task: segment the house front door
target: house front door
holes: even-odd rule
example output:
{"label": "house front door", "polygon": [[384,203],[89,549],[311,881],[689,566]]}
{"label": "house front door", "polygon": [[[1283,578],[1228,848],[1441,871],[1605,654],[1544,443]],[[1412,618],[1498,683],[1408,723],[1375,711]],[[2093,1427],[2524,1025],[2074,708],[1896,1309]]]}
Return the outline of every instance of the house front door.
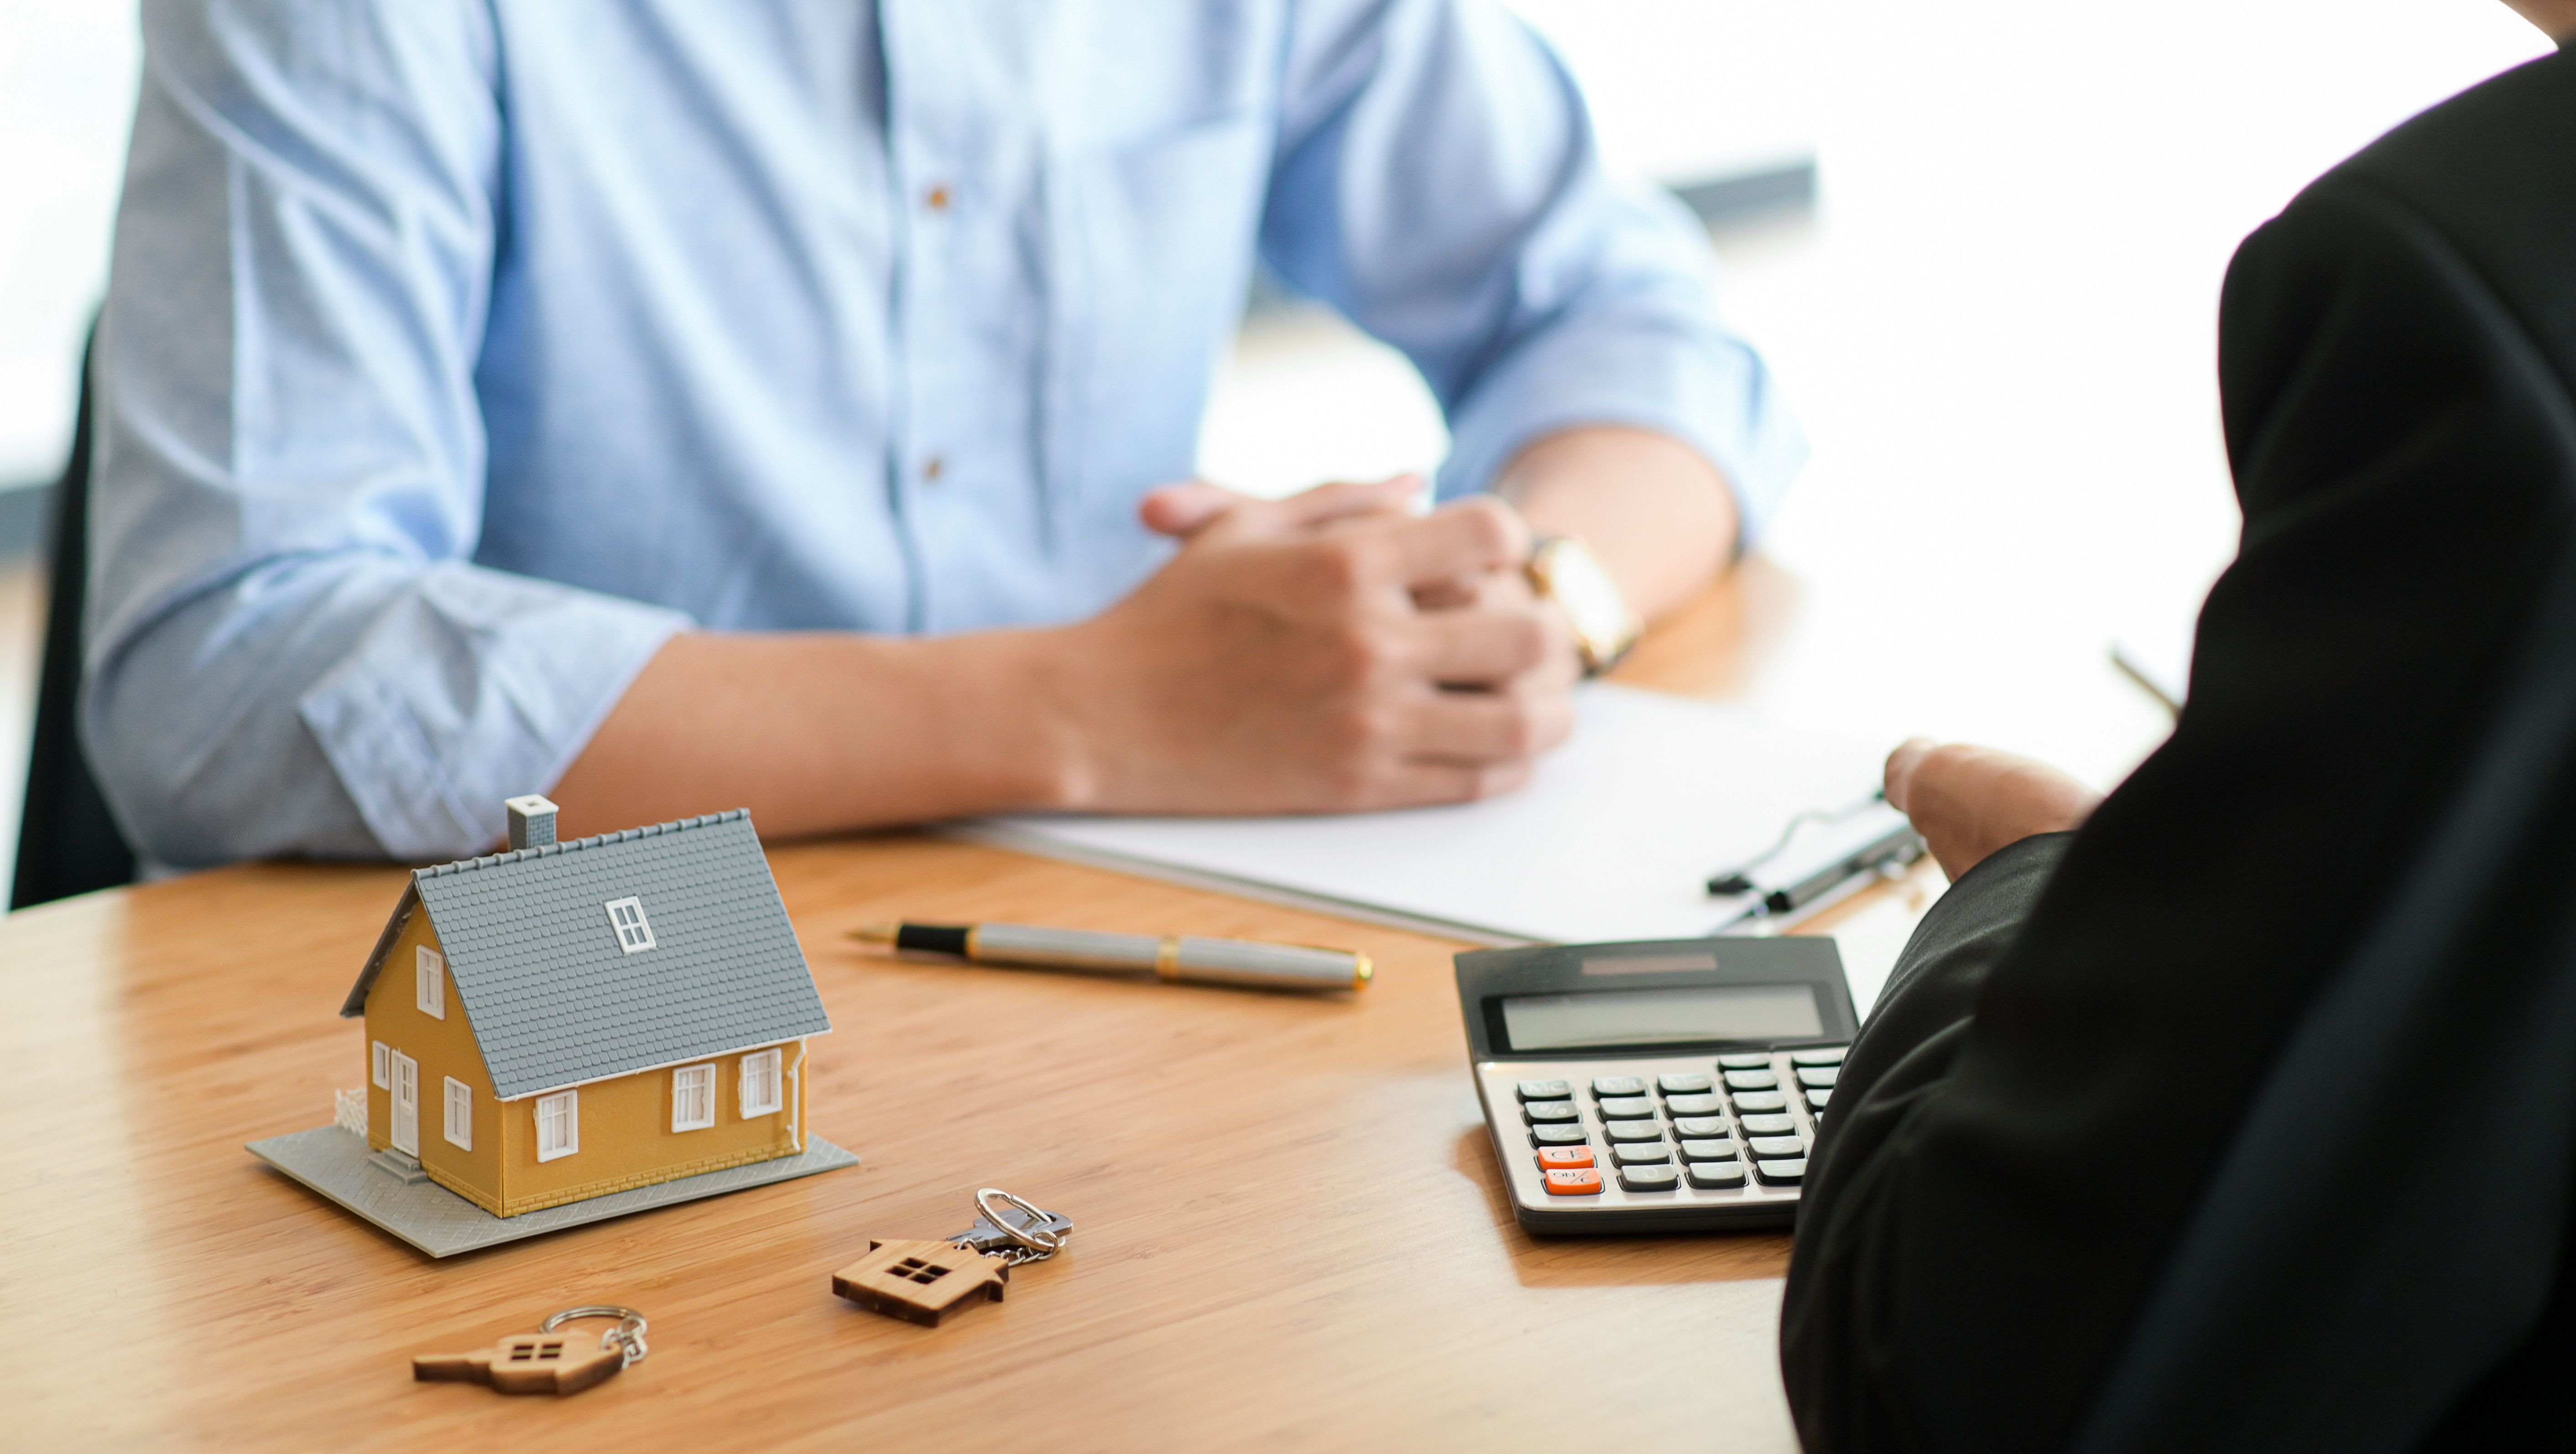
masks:
{"label": "house front door", "polygon": [[398,1051],[389,1054],[391,1103],[391,1144],[397,1150],[416,1157],[419,1151],[418,1118],[418,1069],[416,1061]]}

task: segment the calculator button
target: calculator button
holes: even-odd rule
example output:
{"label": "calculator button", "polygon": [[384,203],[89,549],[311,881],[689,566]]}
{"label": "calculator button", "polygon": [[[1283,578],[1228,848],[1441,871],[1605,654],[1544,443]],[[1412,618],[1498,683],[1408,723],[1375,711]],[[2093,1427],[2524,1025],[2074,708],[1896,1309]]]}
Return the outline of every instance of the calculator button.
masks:
{"label": "calculator button", "polygon": [[1725,1137],[1727,1130],[1726,1122],[1719,1116],[1703,1117],[1682,1117],[1674,1119],[1673,1128],[1676,1135],[1684,1139]]}
{"label": "calculator button", "polygon": [[1604,1185],[1600,1172],[1593,1169],[1557,1169],[1547,1171],[1544,1176],[1546,1189],[1550,1195],[1587,1195],[1600,1193]]}
{"label": "calculator button", "polygon": [[1775,1158],[1803,1156],[1807,1147],[1799,1136],[1789,1136],[1749,1137],[1747,1143],[1756,1158]]}
{"label": "calculator button", "polygon": [[1640,1166],[1624,1166],[1619,1169],[1619,1179],[1623,1188],[1632,1192],[1657,1192],[1674,1190],[1678,1184],[1680,1174],[1670,1165],[1644,1165]]}
{"label": "calculator button", "polygon": [[1768,1069],[1772,1062],[1768,1053],[1735,1053],[1718,1056],[1718,1063],[1721,1068],[1731,1070]]}
{"label": "calculator button", "polygon": [[1600,1098],[1599,1113],[1603,1119],[1631,1119],[1651,1117],[1655,1113],[1651,1099],[1642,1096]]}
{"label": "calculator button", "polygon": [[1641,1079],[1633,1077],[1596,1078],[1591,1084],[1596,1097],[1621,1097],[1643,1095],[1647,1087]]}
{"label": "calculator button", "polygon": [[1588,1134],[1581,1124],[1545,1124],[1532,1127],[1531,1135],[1534,1142],[1542,1146],[1581,1145],[1588,1144]]}
{"label": "calculator button", "polygon": [[1682,1141],[1680,1149],[1684,1161],[1720,1161],[1737,1159],[1738,1152],[1732,1139],[1693,1139]]}
{"label": "calculator button", "polygon": [[1662,1139],[1662,1129],[1660,1123],[1651,1119],[1643,1120],[1620,1120],[1604,1122],[1604,1129],[1609,1139],[1614,1142],[1657,1141]]}
{"label": "calculator button", "polygon": [[1659,1141],[1651,1143],[1621,1143],[1613,1148],[1614,1157],[1621,1166],[1660,1164],[1671,1161],[1671,1147]]}
{"label": "calculator button", "polygon": [[1574,1092],[1570,1081],[1558,1080],[1528,1080],[1519,1082],[1517,1088],[1519,1098],[1525,1102],[1569,1099]]}
{"label": "calculator button", "polygon": [[1807,1098],[1810,1104],[1816,1111],[1821,1112],[1826,1108],[1833,1092],[1825,1089],[1813,1089],[1808,1091]]}
{"label": "calculator button", "polygon": [[1708,1116],[1722,1114],[1723,1102],[1718,1096],[1711,1094],[1669,1095],[1666,1100],[1667,1109],[1675,1116]]}
{"label": "calculator button", "polygon": [[1787,1102],[1785,1094],[1775,1091],[1751,1091],[1737,1093],[1732,1097],[1735,1108],[1739,1113],[1775,1112],[1786,1110]]}
{"label": "calculator button", "polygon": [[1693,1074],[1677,1074],[1658,1077],[1658,1086],[1668,1096],[1691,1095],[1706,1093],[1713,1087],[1709,1076]]}
{"label": "calculator button", "polygon": [[1840,1067],[1827,1066],[1823,1067],[1805,1067],[1797,1069],[1795,1073],[1800,1085],[1813,1089],[1831,1089],[1837,1082]]}
{"label": "calculator button", "polygon": [[1688,1180],[1692,1186],[1705,1189],[1715,1189],[1741,1187],[1745,1181],[1745,1166],[1739,1161],[1692,1162],[1686,1169]]}
{"label": "calculator button", "polygon": [[1524,1106],[1525,1115],[1532,1124],[1577,1122],[1580,1118],[1580,1111],[1571,1102],[1559,1101],[1530,1102]]}
{"label": "calculator button", "polygon": [[1724,1080],[1730,1089],[1740,1091],[1762,1091],[1774,1089],[1779,1084],[1777,1074],[1768,1069],[1729,1069],[1724,1072]]}
{"label": "calculator button", "polygon": [[1797,1130],[1796,1122],[1788,1113],[1747,1114],[1740,1117],[1740,1124],[1747,1135],[1769,1136],[1794,1135]]}
{"label": "calculator button", "polygon": [[1791,1062],[1797,1066],[1815,1066],[1840,1065],[1845,1059],[1847,1046],[1831,1046],[1798,1050],[1791,1052]]}
{"label": "calculator button", "polygon": [[1780,1159],[1758,1160],[1754,1162],[1754,1174],[1767,1185],[1794,1185],[1802,1182],[1807,1160],[1801,1157],[1794,1159]]}
{"label": "calculator button", "polygon": [[1592,1168],[1595,1164],[1592,1149],[1588,1145],[1541,1148],[1537,1154],[1537,1161],[1542,1170]]}

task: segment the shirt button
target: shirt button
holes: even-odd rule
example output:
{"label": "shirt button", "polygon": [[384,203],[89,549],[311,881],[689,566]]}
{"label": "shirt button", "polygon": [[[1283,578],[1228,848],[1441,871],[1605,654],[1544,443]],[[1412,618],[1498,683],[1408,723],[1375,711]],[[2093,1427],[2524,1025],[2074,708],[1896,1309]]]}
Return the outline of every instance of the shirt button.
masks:
{"label": "shirt button", "polygon": [[943,212],[948,209],[951,201],[951,193],[945,185],[933,185],[925,195],[925,204],[932,212]]}
{"label": "shirt button", "polygon": [[927,483],[935,484],[940,481],[944,473],[944,462],[941,457],[934,455],[925,460],[921,468],[922,477]]}

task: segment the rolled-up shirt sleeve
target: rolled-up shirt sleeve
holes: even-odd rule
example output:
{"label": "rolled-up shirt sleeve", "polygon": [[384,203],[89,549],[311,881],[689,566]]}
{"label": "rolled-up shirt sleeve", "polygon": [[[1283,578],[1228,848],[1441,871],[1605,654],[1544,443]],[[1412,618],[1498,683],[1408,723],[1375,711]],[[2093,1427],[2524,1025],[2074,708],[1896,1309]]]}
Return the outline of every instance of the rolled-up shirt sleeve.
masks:
{"label": "rolled-up shirt sleeve", "polygon": [[1443,498],[1483,489],[1528,442],[1575,425],[1626,425],[1658,431],[1692,446],[1723,474],[1735,494],[1746,542],[1777,508],[1806,452],[1759,355],[1727,328],[1717,311],[1713,253],[1685,207],[1656,189],[1619,183],[1603,172],[1581,95],[1553,53],[1514,16],[1476,0],[1404,0],[1364,6],[1332,0],[1302,10],[1283,88],[1281,146],[1263,223],[1263,256],[1286,279],[1408,355],[1444,407],[1453,443],[1437,485]]}
{"label": "rolled-up shirt sleeve", "polygon": [[671,610],[475,566],[486,449],[474,379],[502,215],[500,121],[488,13],[469,3],[313,7],[201,1],[144,5],[146,67],[93,378],[98,414],[82,731],[111,807],[144,855],[180,867],[276,853],[428,859],[478,852],[501,834],[502,798],[551,786],[657,649],[688,620]]}

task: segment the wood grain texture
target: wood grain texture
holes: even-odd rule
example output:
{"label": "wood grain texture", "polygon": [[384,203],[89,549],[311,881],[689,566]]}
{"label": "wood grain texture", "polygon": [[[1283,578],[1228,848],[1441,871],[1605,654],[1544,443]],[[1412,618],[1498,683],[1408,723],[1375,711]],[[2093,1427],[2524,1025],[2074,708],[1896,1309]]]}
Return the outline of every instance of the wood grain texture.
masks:
{"label": "wood grain texture", "polygon": [[[242,1143],[323,1124],[364,1063],[363,1028],[334,1014],[404,881],[391,867],[248,866],[74,900],[0,919],[0,1332],[14,1352],[0,1367],[11,1447],[152,1449],[637,1447],[924,1448],[1023,1440],[1047,1449],[1544,1449],[1609,1437],[1624,1451],[1793,1449],[1773,1353],[1783,1236],[1536,1241],[1511,1222],[1470,1083],[1447,942],[971,845],[900,833],[772,848],[772,863],[836,1029],[811,1049],[811,1125],[866,1165],[432,1263],[267,1170]],[[846,940],[860,924],[898,918],[1027,922],[1349,946],[1377,961],[1366,994],[1318,997],[899,960]],[[980,1185],[1001,1185],[1077,1221],[1066,1253],[1018,1271],[1009,1299],[934,1331],[873,1315],[831,1294],[830,1278],[880,1237],[943,1237],[968,1225]],[[652,1318],[651,1358],[576,1400],[517,1400],[411,1378],[413,1352],[486,1345],[561,1308],[595,1301],[637,1306]]]}

